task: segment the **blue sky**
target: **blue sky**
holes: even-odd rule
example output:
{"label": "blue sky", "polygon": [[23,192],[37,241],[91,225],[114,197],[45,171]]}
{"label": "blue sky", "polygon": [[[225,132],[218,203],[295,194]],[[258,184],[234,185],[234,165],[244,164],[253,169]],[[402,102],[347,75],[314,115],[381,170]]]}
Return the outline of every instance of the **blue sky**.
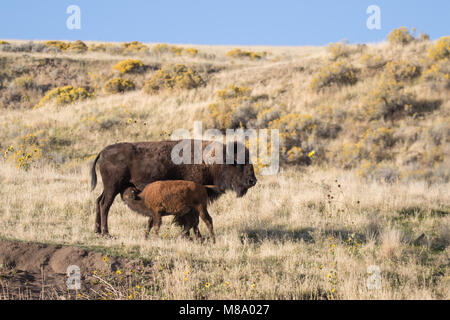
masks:
{"label": "blue sky", "polygon": [[[130,0],[126,1],[104,0],[15,0],[0,2],[0,39],[27,39],[36,40],[43,39],[68,40],[129,41],[202,44],[253,45],[322,45],[345,39],[352,43],[378,42],[385,39],[390,30],[401,26],[416,27],[418,33],[423,30],[434,39],[450,34],[450,0],[430,0],[426,1],[408,0],[333,0],[307,0],[271,0],[229,0],[225,1],[205,0],[176,1],[172,0]],[[66,21],[69,16],[66,12],[68,5],[78,5],[81,10],[81,30],[69,30],[66,26]],[[366,21],[369,16],[366,12],[368,5],[378,5],[381,10],[381,30],[369,30],[366,26]]]}

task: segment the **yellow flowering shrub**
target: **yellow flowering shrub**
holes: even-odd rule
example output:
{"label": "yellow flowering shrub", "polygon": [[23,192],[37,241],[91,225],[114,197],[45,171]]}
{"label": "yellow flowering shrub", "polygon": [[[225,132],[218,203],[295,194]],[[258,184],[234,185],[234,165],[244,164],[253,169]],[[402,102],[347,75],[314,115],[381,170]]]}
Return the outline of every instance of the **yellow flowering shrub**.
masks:
{"label": "yellow flowering shrub", "polygon": [[134,73],[141,72],[143,69],[144,65],[140,60],[136,59],[127,59],[125,60],[120,62],[114,65],[113,68],[122,74],[129,73]]}
{"label": "yellow flowering shrub", "polygon": [[177,56],[181,56],[183,52],[183,48],[182,47],[174,46],[169,46],[169,52],[172,53],[172,54]]}
{"label": "yellow flowering shrub", "polygon": [[195,56],[198,54],[198,50],[194,48],[185,48],[178,46],[164,44],[157,44],[152,47],[152,51],[158,54],[161,54],[170,53],[174,55],[179,56],[184,55]]}
{"label": "yellow flowering shrub", "polygon": [[284,115],[279,118],[269,122],[269,129],[279,129],[281,152],[281,159],[289,163],[306,164],[310,164],[312,155],[316,152],[311,152],[320,149],[317,144],[316,137],[317,129],[320,124],[318,120],[314,119],[310,114],[289,113]]}
{"label": "yellow flowering shrub", "polygon": [[337,43],[330,43],[327,48],[331,55],[331,60],[335,61],[341,58],[343,58],[348,57],[351,53],[351,49],[345,43],[339,42]]}
{"label": "yellow flowering shrub", "polygon": [[148,47],[140,42],[136,41],[131,41],[133,42],[126,42],[121,44],[122,49],[123,47],[124,53],[135,53],[144,52],[148,50]]}
{"label": "yellow flowering shrub", "polygon": [[430,36],[427,34],[423,32],[421,32],[419,36],[418,40],[422,42],[425,42],[430,40]]}
{"label": "yellow flowering shrub", "polygon": [[367,157],[377,162],[382,160],[391,158],[392,156],[388,150],[395,144],[394,131],[390,129],[383,127],[378,128],[374,129],[369,128],[364,135],[360,143],[363,144],[365,149],[368,154]]}
{"label": "yellow flowering shrub", "polygon": [[397,81],[402,81],[414,79],[420,75],[420,67],[410,62],[402,60],[395,60],[387,63],[385,69],[385,74],[389,77],[393,78]]}
{"label": "yellow flowering shrub", "polygon": [[169,45],[168,45],[164,43],[160,44],[155,44],[152,48],[153,51],[161,54],[166,53],[170,50]]}
{"label": "yellow flowering shrub", "polygon": [[69,43],[67,48],[65,49],[72,52],[81,53],[86,52],[88,49],[87,45],[82,41],[81,40],[77,40],[77,41]]}
{"label": "yellow flowering shrub", "polygon": [[[258,155],[253,157],[252,160],[254,168],[256,174],[260,174],[261,170],[270,166],[271,165],[272,143],[270,139],[264,142],[266,148],[263,148],[264,145],[262,144],[259,136],[254,137],[250,137],[246,142],[246,146],[248,149],[251,143],[258,146],[259,150]],[[268,131],[268,135],[270,138],[271,134],[270,128]]]}
{"label": "yellow flowering shrub", "polygon": [[184,53],[191,56],[195,56],[197,55],[199,51],[197,49],[193,48],[187,48],[183,50],[183,54]]}
{"label": "yellow flowering shrub", "polygon": [[71,51],[79,53],[86,52],[88,49],[87,45],[82,41],[78,40],[74,42],[67,42],[56,40],[53,40],[44,42],[45,46],[55,47],[63,51]]}
{"label": "yellow flowering shrub", "polygon": [[433,87],[437,85],[440,85],[445,88],[450,89],[450,63],[446,60],[441,60],[433,64],[426,70],[422,73],[421,80],[429,84]]}
{"label": "yellow flowering shrub", "polygon": [[385,120],[390,119],[403,113],[406,111],[407,114],[413,114],[415,105],[416,104],[415,95],[404,91],[404,85],[394,79],[389,79],[381,78],[376,89],[363,98],[361,108],[364,116],[370,119],[370,120],[383,118]]}
{"label": "yellow flowering shrub", "polygon": [[320,71],[312,77],[310,84],[310,88],[314,91],[319,91],[327,87],[334,85],[342,86],[343,85],[352,85],[356,83],[358,79],[357,76],[358,69],[352,66],[349,62],[342,60],[330,64],[322,67]]}
{"label": "yellow flowering shrub", "polygon": [[38,108],[48,103],[53,101],[59,104],[68,104],[89,98],[93,96],[90,92],[83,88],[79,87],[67,86],[60,87],[50,90],[46,94],[34,108]]}
{"label": "yellow flowering shrub", "polygon": [[16,146],[11,145],[4,151],[3,156],[4,160],[8,162],[14,162],[17,168],[26,170],[30,168],[33,163],[41,159],[43,154],[43,146],[47,140],[40,138],[35,134],[27,134],[18,138],[18,142]]}
{"label": "yellow flowering shrub", "polygon": [[363,160],[358,170],[358,175],[367,179],[380,181],[389,183],[393,183],[398,181],[402,177],[398,170],[395,166],[387,162],[374,163],[369,160]]}
{"label": "yellow flowering shrub", "polygon": [[65,42],[56,40],[50,40],[52,41],[47,41],[43,43],[47,46],[54,47],[55,47],[61,50],[66,50],[69,46],[69,44]]}
{"label": "yellow flowering shrub", "polygon": [[204,85],[205,83],[201,76],[197,72],[186,66],[181,64],[170,64],[165,66],[161,69],[154,73],[150,79],[146,81],[144,86],[143,91],[149,94],[154,94],[159,91],[165,89],[169,90],[174,89],[193,89]]}
{"label": "yellow flowering shrub", "polygon": [[252,60],[257,60],[261,59],[267,55],[267,53],[265,52],[255,52],[243,50],[237,48],[229,51],[226,54],[226,56],[233,58],[249,58]]}
{"label": "yellow flowering shrub", "polygon": [[410,43],[414,40],[414,38],[410,33],[407,27],[401,27],[391,31],[388,36],[388,39],[391,44],[398,45],[406,45]]}
{"label": "yellow flowering shrub", "polygon": [[112,44],[108,43],[100,43],[96,44],[94,43],[89,45],[88,50],[94,52],[106,52],[112,48],[113,46]]}
{"label": "yellow flowering shrub", "polygon": [[369,69],[378,69],[383,67],[386,63],[382,56],[378,55],[374,55],[366,53],[360,59],[360,63],[364,66]]}
{"label": "yellow flowering shrub", "polygon": [[133,81],[125,79],[119,78],[113,78],[106,82],[103,87],[105,92],[114,94],[117,93],[122,93],[128,91],[134,90],[135,89],[135,85]]}
{"label": "yellow flowering shrub", "polygon": [[35,85],[32,77],[27,75],[23,75],[25,76],[21,76],[14,79],[14,85],[19,88],[24,89],[32,89]]}
{"label": "yellow flowering shrub", "polygon": [[230,84],[228,87],[216,92],[216,102],[208,106],[208,110],[214,126],[216,128],[222,129],[242,127],[246,124],[238,120],[234,122],[233,116],[240,107],[251,107],[250,104],[252,100],[251,93],[251,89],[246,87],[240,87]]}
{"label": "yellow flowering shrub", "polygon": [[2,40],[0,40],[0,45],[4,45],[9,44],[9,42]]}
{"label": "yellow flowering shrub", "polygon": [[366,160],[370,163],[377,163],[384,160],[388,160],[393,158],[393,155],[391,151],[392,147],[395,145],[396,141],[393,130],[383,127],[376,128],[368,128],[358,142],[354,143],[344,143],[338,152],[336,152],[334,157],[343,168],[356,168],[362,161]]}
{"label": "yellow flowering shrub", "polygon": [[428,53],[428,57],[433,60],[436,61],[442,60],[450,58],[450,36],[445,36],[436,41],[434,45],[429,48]]}

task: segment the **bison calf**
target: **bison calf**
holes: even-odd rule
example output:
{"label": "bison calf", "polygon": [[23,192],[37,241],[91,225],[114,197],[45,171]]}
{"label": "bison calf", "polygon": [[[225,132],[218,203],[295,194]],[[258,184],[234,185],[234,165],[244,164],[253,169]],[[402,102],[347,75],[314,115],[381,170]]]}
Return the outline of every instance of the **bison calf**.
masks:
{"label": "bison calf", "polygon": [[122,198],[129,208],[141,214],[149,217],[148,226],[146,233],[146,238],[153,226],[155,231],[155,237],[158,234],[161,223],[161,216],[174,215],[174,221],[178,224],[184,227],[184,234],[189,235],[190,228],[193,228],[196,239],[201,237],[200,233],[198,229],[199,217],[205,222],[211,236],[212,241],[215,242],[212,219],[207,210],[208,199],[216,198],[220,191],[214,186],[204,186],[191,181],[177,180],[167,180],[154,182],[147,185],[142,192],[133,187],[127,188],[122,194]]}

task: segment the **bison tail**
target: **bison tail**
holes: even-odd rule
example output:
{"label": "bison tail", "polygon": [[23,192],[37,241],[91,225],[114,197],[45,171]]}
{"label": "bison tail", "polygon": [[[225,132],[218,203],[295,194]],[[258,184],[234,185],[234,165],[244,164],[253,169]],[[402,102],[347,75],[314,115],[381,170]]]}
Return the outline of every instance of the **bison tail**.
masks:
{"label": "bison tail", "polygon": [[96,167],[96,163],[101,153],[101,151],[96,157],[92,165],[91,172],[91,190],[92,192],[95,188],[97,183]]}

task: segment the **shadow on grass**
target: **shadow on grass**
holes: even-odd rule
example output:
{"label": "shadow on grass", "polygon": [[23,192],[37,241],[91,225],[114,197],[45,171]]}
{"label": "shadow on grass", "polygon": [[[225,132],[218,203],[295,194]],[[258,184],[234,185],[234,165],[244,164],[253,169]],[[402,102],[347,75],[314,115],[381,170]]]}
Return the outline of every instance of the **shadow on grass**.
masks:
{"label": "shadow on grass", "polygon": [[302,240],[307,243],[314,243],[314,240],[310,233],[315,230],[311,228],[303,228],[296,230],[284,230],[280,228],[276,228],[262,229],[258,229],[246,229],[242,231],[241,242],[245,239],[252,243],[260,243],[266,240],[272,240],[284,242],[285,241],[289,241],[298,242]]}
{"label": "shadow on grass", "polygon": [[328,237],[332,236],[337,239],[345,242],[346,241],[350,238],[356,240],[360,243],[365,243],[367,239],[365,235],[361,233],[355,232],[351,230],[341,230],[343,229],[331,230],[329,229],[324,231],[324,235]]}
{"label": "shadow on grass", "polygon": [[443,209],[427,209],[415,206],[411,206],[413,207],[406,207],[399,210],[398,211],[399,214],[404,217],[417,217],[422,218],[426,216],[428,212],[430,216],[435,217],[443,217],[449,214],[450,212],[449,210]]}
{"label": "shadow on grass", "polygon": [[[271,228],[265,229],[259,228],[257,229],[246,229],[242,231],[241,242],[242,242],[246,239],[252,243],[260,243],[266,240],[273,240],[283,242],[287,241],[296,242],[303,241],[306,243],[316,243],[312,234],[315,232],[315,228],[303,228],[295,230],[284,230],[281,228]],[[344,242],[350,238],[352,238],[360,243],[366,243],[366,235],[349,230],[332,230],[328,229],[321,232],[323,236],[328,237],[332,236],[335,238]]]}

